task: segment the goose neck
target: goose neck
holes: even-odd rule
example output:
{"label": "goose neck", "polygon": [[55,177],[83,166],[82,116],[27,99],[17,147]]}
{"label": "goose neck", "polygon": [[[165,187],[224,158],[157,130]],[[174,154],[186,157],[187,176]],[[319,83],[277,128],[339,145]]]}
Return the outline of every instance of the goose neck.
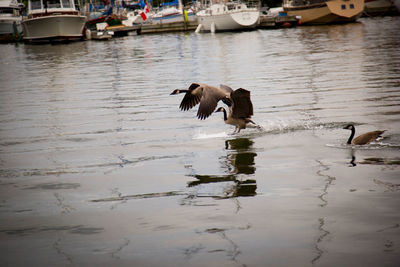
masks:
{"label": "goose neck", "polygon": [[225,109],[222,109],[224,117],[224,121],[228,120],[227,119],[227,114]]}
{"label": "goose neck", "polygon": [[351,130],[351,134],[347,142],[347,144],[351,144],[353,138],[355,134],[355,131],[354,126]]}

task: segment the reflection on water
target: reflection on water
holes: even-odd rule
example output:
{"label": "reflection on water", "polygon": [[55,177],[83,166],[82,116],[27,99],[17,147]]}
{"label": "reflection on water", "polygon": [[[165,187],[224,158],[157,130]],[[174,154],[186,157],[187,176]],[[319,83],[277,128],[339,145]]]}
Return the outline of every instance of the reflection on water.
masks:
{"label": "reflection on water", "polygon": [[357,161],[356,153],[356,149],[352,148],[350,150],[350,155],[351,161],[348,163],[350,163],[349,167],[354,167],[358,164],[369,165],[374,165],[391,166],[395,166],[400,165],[400,158],[395,156],[396,157],[389,158],[391,157],[366,157],[360,161]]}
{"label": "reflection on water", "polygon": [[[254,174],[256,169],[254,160],[257,155],[252,149],[253,141],[247,138],[237,138],[235,139],[225,140],[225,148],[227,155],[222,158],[221,164],[226,174],[222,175],[203,175],[199,174],[191,175],[197,179],[188,183],[188,187],[194,187],[199,185],[212,183],[233,182],[224,187],[222,195],[214,194],[202,194],[201,197],[228,198],[232,198],[242,196],[255,196],[257,187],[255,179],[249,179],[247,176]],[[200,195],[192,196],[190,198],[200,197]]]}
{"label": "reflection on water", "polygon": [[356,162],[356,158],[354,149],[349,150],[351,151],[351,156],[350,167],[354,167],[357,166]]}
{"label": "reflection on water", "polygon": [[[106,265],[132,263],[155,266],[162,260],[165,266],[203,266],[210,262],[214,266],[270,266],[345,265],[345,259],[357,257],[373,261],[369,266],[379,266],[379,261],[393,263],[397,252],[399,169],[400,134],[399,17],[395,18],[363,19],[355,24],[302,27],[272,31],[258,31],[209,35],[181,34],[146,35],[116,39],[109,42],[83,42],[57,46],[3,45],[0,73],[0,179],[1,250],[9,265],[28,265],[26,258],[38,265],[83,265],[94,260]],[[248,129],[235,136],[227,136],[221,118],[211,116],[206,122],[195,119],[195,111],[182,113],[177,110],[176,100],[166,97],[172,90],[194,81],[200,81],[215,85],[222,83],[250,89],[255,110],[254,120],[263,125],[264,132]],[[348,135],[340,129],[349,122],[359,125],[360,132],[387,128],[384,140],[362,147],[345,145]],[[384,239],[384,249],[393,246],[394,255],[370,255]],[[26,251],[26,257],[17,256],[18,251]],[[358,192],[348,191],[350,185]]]}
{"label": "reflection on water", "polygon": [[229,151],[227,158],[230,162],[230,166],[234,168],[229,172],[236,174],[254,174],[256,169],[254,165],[255,165],[254,159],[257,154],[249,149],[253,145],[253,141],[246,138],[236,138],[238,139],[225,140],[225,149]]}
{"label": "reflection on water", "polygon": [[362,164],[381,165],[400,165],[400,158],[366,158],[362,161],[358,163]]}
{"label": "reflection on water", "polygon": [[318,221],[319,224],[318,225],[319,236],[318,236],[315,244],[314,247],[317,253],[316,257],[314,257],[311,261],[312,265],[316,264],[318,260],[322,257],[325,251],[320,247],[320,244],[325,238],[327,236],[331,233],[325,229],[325,219],[323,218],[319,218]]}
{"label": "reflection on water", "polygon": [[[320,160],[316,160],[320,167],[316,173],[319,177],[324,178],[324,183],[323,187],[322,192],[318,197],[322,203],[318,205],[322,208],[326,208],[328,205],[328,201],[326,198],[329,192],[330,187],[337,178],[326,173],[330,170],[329,166]],[[310,261],[314,265],[323,255],[326,251],[321,247],[321,244],[324,240],[330,233],[326,228],[325,221],[325,217],[320,217],[318,220],[318,235],[314,246],[317,255]]]}

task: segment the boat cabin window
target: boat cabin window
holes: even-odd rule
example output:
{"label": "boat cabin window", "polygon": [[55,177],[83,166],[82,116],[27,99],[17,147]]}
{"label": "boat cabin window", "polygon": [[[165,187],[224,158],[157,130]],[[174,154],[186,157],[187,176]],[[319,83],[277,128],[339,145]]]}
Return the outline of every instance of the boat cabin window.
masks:
{"label": "boat cabin window", "polygon": [[0,9],[0,14],[12,14],[14,13],[12,8],[4,7]]}
{"label": "boat cabin window", "polygon": [[71,8],[72,7],[71,4],[70,0],[62,0],[62,7],[65,8]]}
{"label": "boat cabin window", "polygon": [[32,10],[37,9],[42,9],[42,5],[41,0],[32,0],[31,3],[30,7]]}
{"label": "boat cabin window", "polygon": [[61,6],[60,1],[58,0],[45,0],[45,2],[47,2],[47,8],[60,8]]}
{"label": "boat cabin window", "polygon": [[341,9],[344,10],[346,9],[346,5],[344,3],[342,6],[341,4]]}
{"label": "boat cabin window", "polygon": [[350,5],[350,9],[354,9],[354,4],[350,4],[349,7]]}

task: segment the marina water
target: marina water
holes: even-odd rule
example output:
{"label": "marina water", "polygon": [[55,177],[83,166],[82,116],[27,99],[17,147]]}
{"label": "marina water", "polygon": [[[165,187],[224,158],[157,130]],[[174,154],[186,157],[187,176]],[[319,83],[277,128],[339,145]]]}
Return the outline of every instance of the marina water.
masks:
{"label": "marina water", "polygon": [[[357,23],[343,25],[313,26],[273,30],[211,34],[177,33],[123,37],[104,42],[90,41],[56,45],[2,45],[0,77],[0,265],[8,266],[299,266],[398,266],[400,257],[400,31],[400,17],[361,18]],[[221,112],[203,121],[196,119],[197,108],[184,112],[178,109],[183,95],[169,96],[173,89],[186,89],[194,81],[217,86],[221,84],[250,90],[254,108],[253,120],[263,128],[249,128],[233,135],[233,127],[224,124]],[[341,128],[349,123],[356,125],[356,135],[373,130],[386,130],[382,139],[363,147],[346,145],[350,132]]]}

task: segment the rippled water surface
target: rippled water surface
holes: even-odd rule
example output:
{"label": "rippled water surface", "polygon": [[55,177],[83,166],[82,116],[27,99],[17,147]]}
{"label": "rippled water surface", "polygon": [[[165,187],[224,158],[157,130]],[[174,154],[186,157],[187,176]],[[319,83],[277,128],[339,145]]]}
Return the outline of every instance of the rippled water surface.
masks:
{"label": "rippled water surface", "polygon": [[[0,79],[0,265],[5,266],[95,266],[312,266],[400,266],[400,30],[400,17],[380,18],[365,18],[354,24],[215,34],[170,34],[131,36],[104,42],[91,41],[57,45],[1,45]],[[254,106],[254,119],[263,129],[249,128],[233,135],[233,127],[225,124],[220,112],[203,121],[196,119],[197,107],[187,112],[178,110],[182,96],[169,96],[173,89],[188,87],[194,81],[213,85],[226,84],[236,89],[240,87],[250,90]],[[345,145],[350,132],[341,128],[350,123],[355,124],[358,134],[379,129],[386,130],[382,139],[363,147]]]}

